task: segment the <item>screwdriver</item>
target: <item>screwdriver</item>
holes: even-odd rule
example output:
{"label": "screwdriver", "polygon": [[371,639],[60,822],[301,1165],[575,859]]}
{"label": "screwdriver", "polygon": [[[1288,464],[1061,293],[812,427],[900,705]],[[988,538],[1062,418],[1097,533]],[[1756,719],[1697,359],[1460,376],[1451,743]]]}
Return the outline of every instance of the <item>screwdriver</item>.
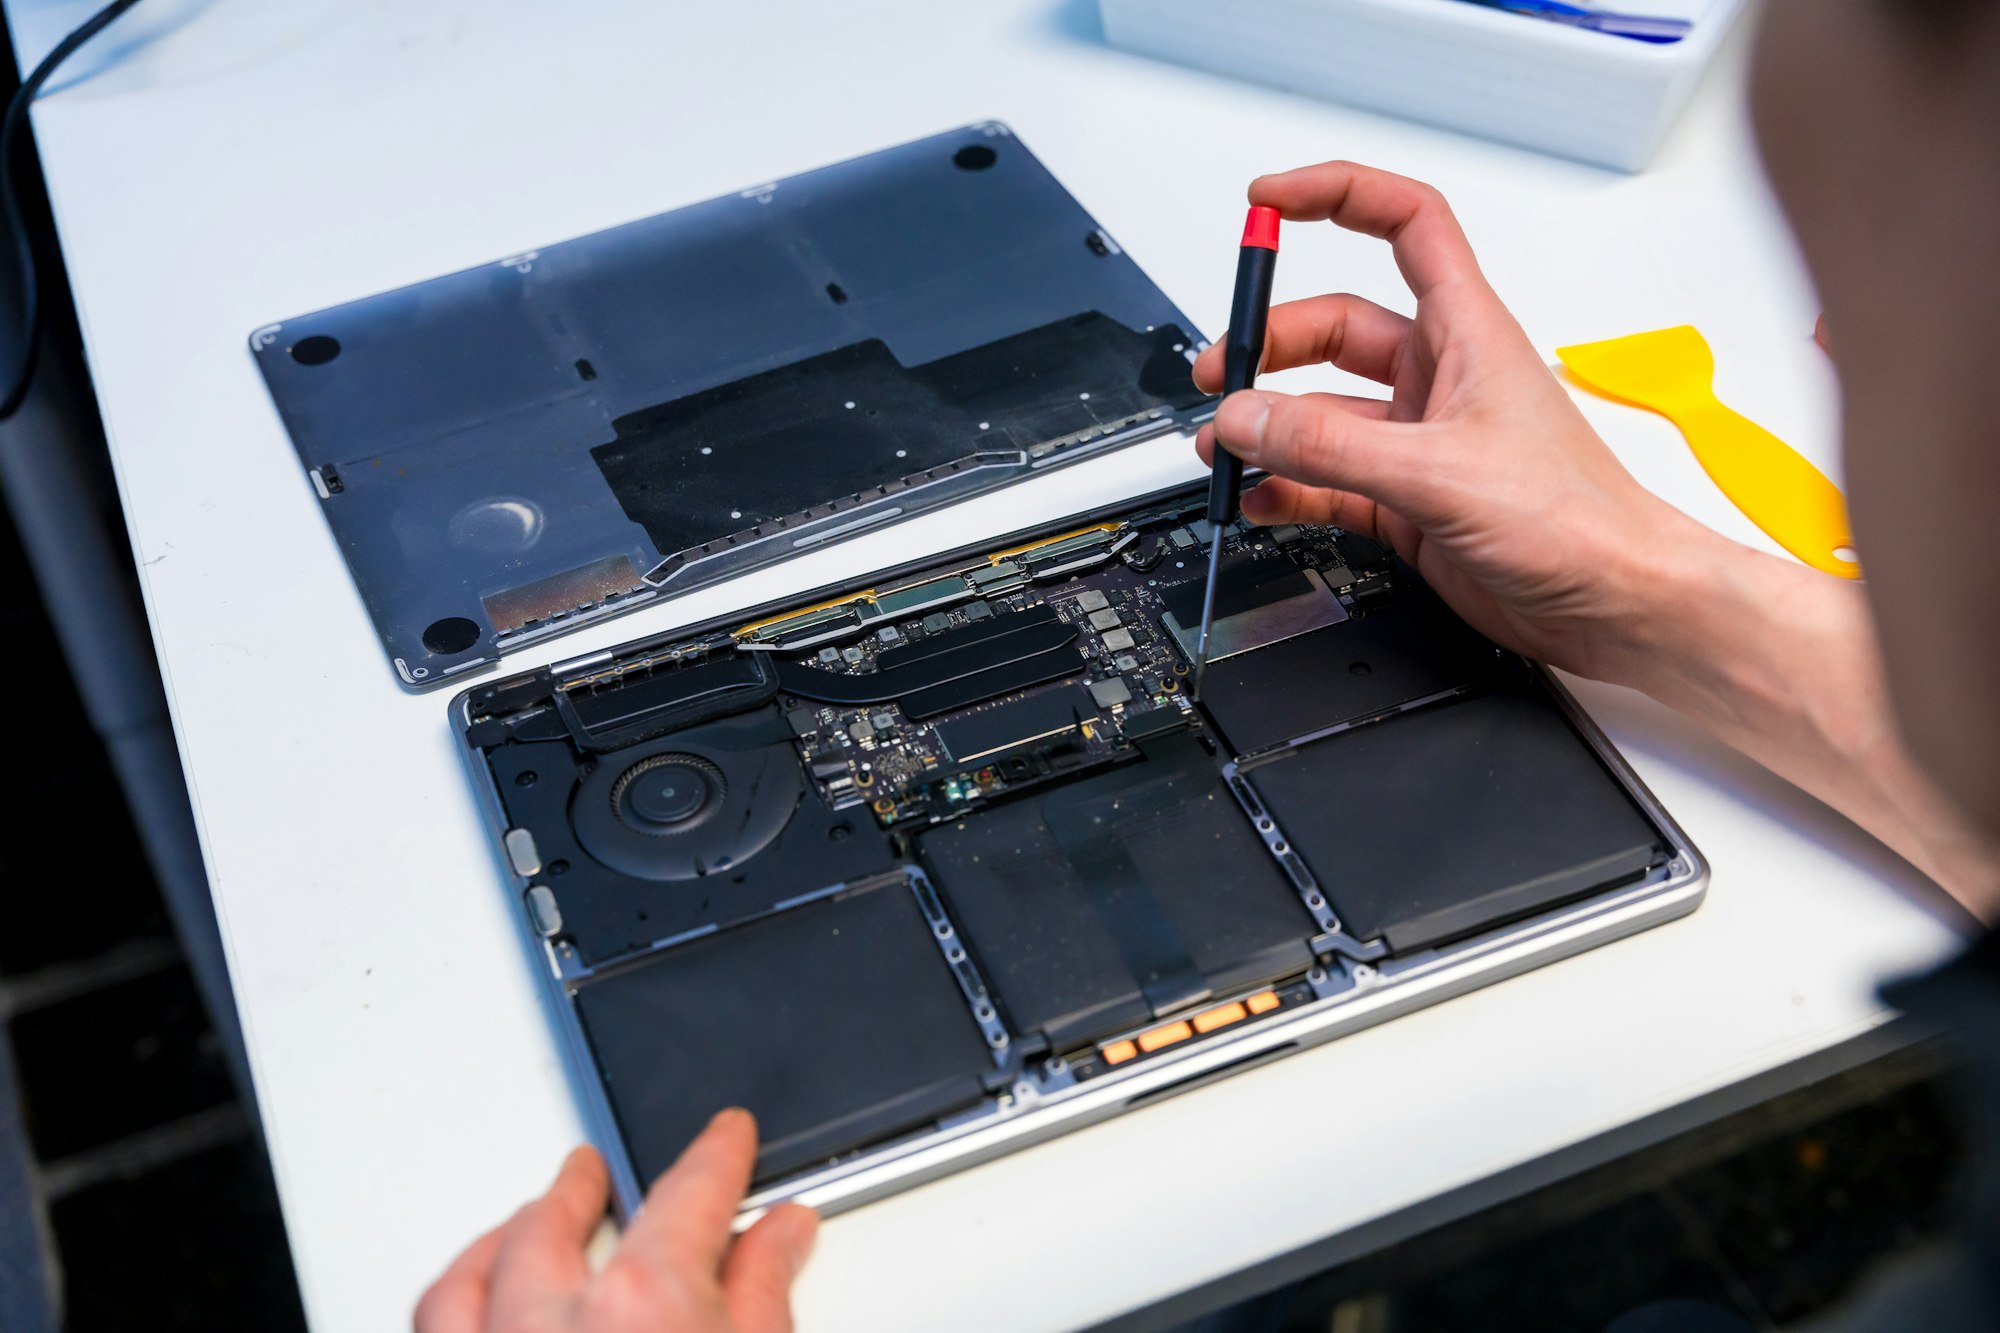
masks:
{"label": "screwdriver", "polygon": [[[1223,396],[1253,385],[1262,359],[1278,244],[1280,216],[1275,208],[1253,205],[1249,210],[1240,247],[1230,321],[1224,342]],[[1238,518],[1243,462],[1217,442],[1214,449],[1206,518],[1211,528],[1211,544],[1196,655],[1192,693],[1199,699],[1208,658],[1225,532]]]}

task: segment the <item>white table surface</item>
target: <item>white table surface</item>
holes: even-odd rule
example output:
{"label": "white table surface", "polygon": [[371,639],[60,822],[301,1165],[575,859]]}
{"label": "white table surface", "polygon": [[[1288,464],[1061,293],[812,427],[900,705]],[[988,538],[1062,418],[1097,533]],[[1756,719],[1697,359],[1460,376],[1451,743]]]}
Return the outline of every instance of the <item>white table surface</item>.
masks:
{"label": "white table surface", "polygon": [[[465,0],[147,0],[59,75],[34,117],[191,787],[307,1311],[321,1332],[399,1327],[421,1287],[465,1241],[544,1185],[580,1119],[444,714],[446,698],[398,688],[244,345],[252,327],[976,120],[1004,118],[1205,331],[1220,332],[1248,176],[1343,155],[1426,178],[1449,192],[1492,278],[1541,348],[1691,321],[1716,345],[1722,396],[1831,469],[1838,465],[1831,374],[1808,337],[1817,307],[1757,173],[1739,105],[1740,40],[1650,172],[1628,178],[1151,62],[1105,48],[1082,0],[683,5]],[[1876,979],[1947,953],[1952,929],[1911,870],[1839,818],[1634,694],[1586,685],[1580,695],[1715,865],[1710,898],[1692,917],[830,1221],[797,1297],[803,1329],[1064,1328],[1111,1315],[1432,1197],[1854,1036],[1881,1022]],[[1185,443],[1151,443],[523,653],[525,668],[1196,474]],[[1670,426],[1644,413],[1586,399],[1584,409],[1647,485],[1733,537],[1769,545],[1713,488]],[[1344,287],[1407,308],[1384,247],[1322,227],[1287,233],[1279,297]],[[37,58],[97,0],[14,0],[8,7],[23,58]]]}

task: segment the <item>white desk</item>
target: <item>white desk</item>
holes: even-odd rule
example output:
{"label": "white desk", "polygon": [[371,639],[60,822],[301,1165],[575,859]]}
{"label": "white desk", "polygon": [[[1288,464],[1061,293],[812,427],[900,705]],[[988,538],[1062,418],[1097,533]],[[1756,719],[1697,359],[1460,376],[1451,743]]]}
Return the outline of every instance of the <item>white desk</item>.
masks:
{"label": "white desk", "polygon": [[[1542,348],[1689,320],[1718,348],[1722,395],[1828,466],[1837,463],[1831,378],[1808,337],[1816,307],[1755,172],[1730,72],[1712,83],[1651,173],[1623,178],[1129,57],[1103,47],[1082,1],[786,5],[533,4],[530,0],[148,0],[60,74],[35,119],[199,820],[307,1308],[319,1330],[391,1329],[454,1250],[546,1182],[579,1118],[444,715],[445,695],[406,696],[393,678],[244,345],[251,327],[979,119],[1003,117],[1207,332],[1222,329],[1244,181],[1254,172],[1345,155],[1432,180],[1452,196],[1491,276]],[[1715,865],[1711,897],[1693,917],[831,1221],[798,1296],[805,1329],[1065,1327],[1103,1318],[1436,1197],[1843,1041],[1880,1023],[1875,978],[1947,952],[1952,934],[1901,863],[1829,813],[1634,695],[1586,686],[1581,695]],[[1082,467],[522,654],[517,667],[550,661],[1195,473],[1186,446],[1168,441]],[[1764,540],[1720,498],[1669,426],[1639,412],[1590,401],[1585,408],[1648,485],[1737,538]],[[1342,286],[1407,306],[1379,244],[1300,227],[1287,234],[1280,297]],[[9,7],[23,57],[37,58],[97,0],[15,0]]]}

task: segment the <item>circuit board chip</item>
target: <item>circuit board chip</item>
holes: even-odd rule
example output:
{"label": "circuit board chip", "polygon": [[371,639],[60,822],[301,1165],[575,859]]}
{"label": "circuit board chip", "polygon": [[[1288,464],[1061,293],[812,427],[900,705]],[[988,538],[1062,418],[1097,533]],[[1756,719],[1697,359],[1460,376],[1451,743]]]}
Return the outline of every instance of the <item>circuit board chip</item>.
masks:
{"label": "circuit board chip", "polygon": [[1097,715],[1089,695],[1079,686],[1071,685],[990,708],[978,710],[940,722],[937,727],[938,739],[953,759],[962,765],[975,763],[1034,742],[1052,740],[1077,731],[1083,721]]}
{"label": "circuit board chip", "polygon": [[1095,702],[1101,707],[1107,708],[1127,703],[1132,699],[1132,692],[1128,684],[1120,677],[1115,676],[1094,682],[1088,687]]}

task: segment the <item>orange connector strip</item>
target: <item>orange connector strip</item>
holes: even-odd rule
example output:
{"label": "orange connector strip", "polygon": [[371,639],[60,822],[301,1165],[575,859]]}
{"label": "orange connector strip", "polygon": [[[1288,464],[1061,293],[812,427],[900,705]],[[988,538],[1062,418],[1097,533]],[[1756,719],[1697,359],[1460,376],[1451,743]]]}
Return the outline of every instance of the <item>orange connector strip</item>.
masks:
{"label": "orange connector strip", "polygon": [[1203,1034],[1243,1020],[1249,1015],[1241,1002],[1231,1002],[1196,1015],[1192,1021],[1195,1031]]}

